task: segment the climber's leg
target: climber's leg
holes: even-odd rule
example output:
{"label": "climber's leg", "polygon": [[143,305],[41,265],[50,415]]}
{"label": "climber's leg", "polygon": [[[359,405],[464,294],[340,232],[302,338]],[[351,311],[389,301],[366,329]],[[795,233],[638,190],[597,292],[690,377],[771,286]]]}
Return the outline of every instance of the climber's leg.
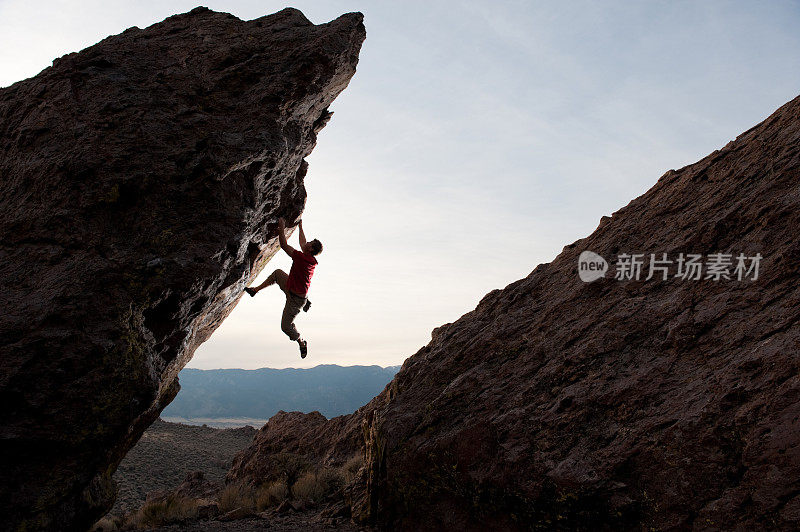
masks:
{"label": "climber's leg", "polygon": [[276,282],[282,291],[286,292],[286,285],[288,278],[288,274],[281,269],[277,269],[272,272],[262,284],[254,288],[246,288],[245,290],[252,296],[262,289],[268,287]]}
{"label": "climber's leg", "polygon": [[294,324],[294,320],[297,316],[305,303],[305,298],[289,292],[286,295],[286,303],[283,311],[281,323],[281,329],[292,341],[296,341],[300,338],[300,334]]}

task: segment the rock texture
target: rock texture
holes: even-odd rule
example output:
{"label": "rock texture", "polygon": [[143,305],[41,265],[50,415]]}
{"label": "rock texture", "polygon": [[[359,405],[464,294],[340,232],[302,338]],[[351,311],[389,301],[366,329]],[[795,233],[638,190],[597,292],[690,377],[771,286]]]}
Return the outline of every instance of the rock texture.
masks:
{"label": "rock texture", "polygon": [[363,408],[352,415],[340,416],[328,420],[318,412],[304,413],[279,411],[257,432],[251,445],[236,455],[226,478],[227,482],[245,481],[256,484],[265,484],[280,477],[285,474],[285,463],[288,457],[301,457],[303,463],[341,466],[349,459],[362,453],[361,449],[363,441],[359,430],[361,421],[360,414]]}
{"label": "rock texture", "polygon": [[0,285],[3,295],[0,310],[0,508],[2,519],[11,529],[83,529],[110,508],[115,495],[111,476],[122,457],[178,391],[177,373],[238,302],[241,293],[277,249],[275,229],[278,216],[295,221],[303,211],[306,157],[331,114],[327,108],[353,77],[365,31],[360,13],[349,13],[327,24],[314,25],[293,8],[250,21],[200,7],[144,29],[131,28],[84,50],[61,57],[36,76],[0,90]]}
{"label": "rock texture", "polygon": [[[309,454],[321,461],[336,462],[360,446],[367,462],[349,497],[354,516],[392,530],[504,530],[527,529],[598,530],[797,530],[800,526],[800,326],[800,240],[800,98],[794,99],[758,125],[695,164],[664,174],[652,189],[602,221],[593,234],[566,247],[552,263],[539,265],[528,277],[486,295],[474,311],[433,331],[432,342],[408,359],[387,390],[353,415],[328,421],[275,419],[257,435],[252,448],[238,455],[228,479],[248,479],[268,461],[272,443],[301,451],[306,437],[311,437]],[[684,280],[673,276],[645,281],[649,254],[641,281],[614,280],[612,273],[590,284],[578,280],[577,259],[583,250],[595,251],[614,265],[622,253],[666,253],[675,260],[679,253],[763,255],[758,280]],[[291,433],[278,434],[279,424],[312,428],[293,442]]]}

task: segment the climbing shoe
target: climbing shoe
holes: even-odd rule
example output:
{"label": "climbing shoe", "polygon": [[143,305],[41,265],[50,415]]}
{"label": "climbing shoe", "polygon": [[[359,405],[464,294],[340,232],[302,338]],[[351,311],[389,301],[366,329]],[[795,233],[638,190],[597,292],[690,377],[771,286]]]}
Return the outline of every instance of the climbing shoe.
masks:
{"label": "climbing shoe", "polygon": [[243,289],[246,293],[247,292],[252,298],[256,293],[255,289],[248,287],[247,287]]}
{"label": "climbing shoe", "polygon": [[307,341],[303,340],[303,341],[299,342],[300,353],[302,358],[304,359],[307,355]]}
{"label": "climbing shoe", "polygon": [[304,312],[308,312],[308,311],[310,308],[311,304],[310,300],[307,299],[302,309]]}

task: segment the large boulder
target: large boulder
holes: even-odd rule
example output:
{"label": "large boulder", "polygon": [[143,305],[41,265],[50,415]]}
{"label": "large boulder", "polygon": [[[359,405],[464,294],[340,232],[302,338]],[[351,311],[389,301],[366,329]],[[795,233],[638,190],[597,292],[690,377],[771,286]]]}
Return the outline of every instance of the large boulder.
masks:
{"label": "large boulder", "polygon": [[301,214],[305,199],[303,181],[317,133],[330,118],[329,105],[353,77],[365,31],[360,13],[348,13],[327,24],[314,25],[294,8],[249,21],[201,7],[143,29],[134,27],[81,51],[65,55],[34,77],[0,90],[0,340],[0,516],[9,529],[84,529],[112,506],[115,490],[110,478],[121,458],[179,390],[176,375],[237,303],[243,291],[277,250],[275,224],[280,216],[294,222]]}
{"label": "large boulder", "polygon": [[[800,96],[762,122],[695,164],[666,172],[650,190],[601,222],[593,234],[567,246],[551,263],[538,265],[529,276],[485,296],[474,311],[433,331],[432,341],[409,359],[383,393],[354,414],[324,421],[315,418],[308,458],[333,465],[360,447],[366,461],[360,478],[347,493],[354,517],[393,530],[768,530],[800,529],[800,282]],[[305,434],[277,434],[279,427],[311,426],[275,418],[236,459],[228,480],[242,480],[270,473],[267,453],[294,447],[302,452]],[[582,282],[577,269],[582,252],[592,251],[610,262],[610,272],[593,282]],[[625,254],[645,254],[641,279],[615,279],[618,264],[625,264]],[[676,277],[679,255],[702,254],[700,280]],[[731,254],[730,279],[713,280],[715,253]],[[648,281],[650,254],[673,261],[665,281],[659,270]],[[760,253],[759,274],[744,272],[740,281],[735,270],[740,253],[748,269]]]}
{"label": "large boulder", "polygon": [[236,454],[225,480],[230,483],[242,482],[260,485],[286,476],[287,461],[294,463],[297,467],[340,466],[362,453],[363,440],[359,431],[361,421],[358,415],[337,416],[329,420],[317,411],[308,413],[280,411],[269,419],[267,423],[256,433],[251,445]]}

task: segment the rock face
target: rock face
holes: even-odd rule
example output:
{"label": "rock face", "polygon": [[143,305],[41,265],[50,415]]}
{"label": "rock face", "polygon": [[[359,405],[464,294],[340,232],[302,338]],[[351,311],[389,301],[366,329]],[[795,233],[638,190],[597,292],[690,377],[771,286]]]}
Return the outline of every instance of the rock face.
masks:
{"label": "rock face", "polygon": [[199,7],[144,29],[132,28],[79,52],[63,56],[36,76],[0,90],[0,280],[3,296],[0,306],[0,516],[11,529],[83,529],[110,508],[115,494],[111,476],[122,457],[178,391],[177,374],[236,304],[243,290],[277,249],[275,230],[278,217],[296,220],[304,209],[306,157],[331,114],[327,108],[353,77],[365,31],[360,13],[349,13],[327,24],[314,25],[293,8],[250,21]]}
{"label": "rock face", "polygon": [[[695,164],[664,174],[653,188],[601,222],[595,233],[566,247],[552,263],[539,265],[528,277],[486,295],[474,311],[433,331],[432,341],[409,359],[384,392],[355,414],[314,424],[310,454],[319,461],[336,462],[360,447],[367,461],[360,480],[350,490],[353,515],[392,530],[512,530],[516,529],[651,530],[796,530],[800,525],[800,283],[800,98],[796,98],[758,125]],[[733,253],[732,275],[738,254],[762,256],[758,279],[705,280],[675,278],[677,267],[646,281],[651,253],[674,260],[682,253],[702,254],[705,263],[714,252]],[[249,479],[267,461],[271,440],[291,449],[291,434],[276,436],[269,423],[255,438],[252,449],[239,454],[228,479]],[[578,258],[586,249],[601,255],[612,265],[605,277],[587,284],[578,279]],[[614,280],[617,261],[632,253],[646,253],[641,280]]]}
{"label": "rock face", "polygon": [[243,481],[259,484],[267,483],[281,476],[284,463],[288,456],[301,457],[310,464],[342,465],[349,459],[362,453],[363,439],[359,431],[361,420],[360,410],[353,415],[339,416],[328,420],[318,412],[304,413],[279,411],[256,433],[253,444],[236,455],[226,480],[230,482]]}

